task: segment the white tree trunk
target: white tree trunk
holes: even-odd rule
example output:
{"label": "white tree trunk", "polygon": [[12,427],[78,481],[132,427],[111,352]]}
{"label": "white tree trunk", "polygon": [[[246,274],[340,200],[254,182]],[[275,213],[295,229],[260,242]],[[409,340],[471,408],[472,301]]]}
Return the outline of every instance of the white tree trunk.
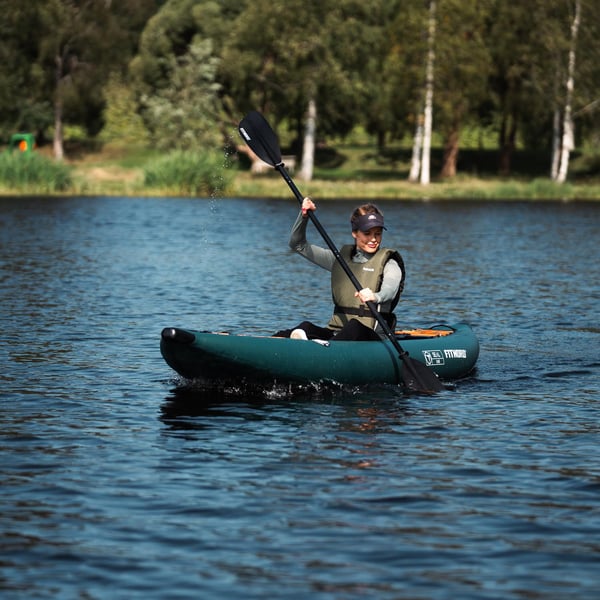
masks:
{"label": "white tree trunk", "polygon": [[311,181],[313,176],[315,147],[316,143],[316,130],[317,110],[316,101],[312,97],[308,103],[308,110],[303,147],[302,161],[299,176],[303,181]]}
{"label": "white tree trunk", "polygon": [[420,112],[417,119],[417,125],[416,127],[412,151],[411,166],[408,179],[411,182],[417,182],[419,178],[421,163],[421,157],[423,137],[423,116]]}
{"label": "white tree trunk", "polygon": [[433,111],[434,64],[435,60],[435,51],[434,47],[436,26],[436,4],[435,0],[431,0],[429,9],[428,46],[427,68],[426,75],[426,88],[424,112],[423,135],[423,140],[420,183],[426,185],[430,183],[430,161]]}
{"label": "white tree trunk", "polygon": [[53,146],[54,157],[57,161],[61,161],[64,157],[63,134],[62,107],[59,102],[55,107],[55,119],[54,123]]}
{"label": "white tree trunk", "polygon": [[575,9],[575,13],[571,29],[571,44],[569,55],[565,105],[563,124],[562,140],[560,158],[560,163],[556,180],[559,183],[564,183],[567,178],[570,153],[574,148],[574,137],[572,113],[572,105],[574,85],[574,77],[576,54],[576,44],[581,12],[581,0],[576,0]]}

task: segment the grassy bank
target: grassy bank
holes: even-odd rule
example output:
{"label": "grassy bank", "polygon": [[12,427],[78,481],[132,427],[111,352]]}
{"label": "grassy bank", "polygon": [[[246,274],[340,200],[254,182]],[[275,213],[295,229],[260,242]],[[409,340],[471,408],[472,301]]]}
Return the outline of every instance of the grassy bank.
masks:
{"label": "grassy bank", "polygon": [[[375,154],[372,148],[364,145],[346,145],[335,150],[322,151],[318,156],[313,180],[305,183],[295,174],[294,179],[303,194],[325,199],[409,199],[420,200],[437,199],[564,200],[600,200],[600,177],[577,169],[577,162],[573,161],[572,180],[562,185],[553,184],[545,172],[545,161],[536,155],[516,155],[514,174],[509,179],[494,176],[495,164],[492,154],[465,151],[456,177],[449,180],[434,180],[427,186],[407,182],[409,152],[405,149],[391,149],[383,157]],[[143,148],[89,147],[73,145],[68,150],[66,164],[70,170],[70,186],[61,194],[82,195],[138,196],[201,195],[182,191],[175,185],[168,185],[157,179],[152,180],[145,176],[149,168],[161,155]],[[217,196],[272,198],[289,198],[292,193],[275,170],[263,175],[251,175],[245,162],[223,158],[221,164],[216,166]],[[16,188],[0,184],[0,193],[4,195],[32,193],[40,193],[39,189]],[[440,158],[439,153],[434,152],[432,172],[438,172]]]}
{"label": "grassy bank", "polygon": [[[366,181],[356,180],[330,181],[317,178],[309,182],[295,181],[303,194],[325,199],[395,199],[418,200],[452,200],[465,199],[479,200],[486,199],[509,200],[584,200],[595,201],[600,200],[600,183],[590,184],[569,183],[562,185],[554,184],[549,180],[535,179],[530,181],[515,179],[505,180],[485,179],[462,176],[450,182],[433,182],[426,186],[410,183],[405,180],[387,181]],[[281,177],[277,173],[270,177],[254,178],[244,174],[237,176],[230,191],[231,195],[242,197],[289,197],[291,192]]]}

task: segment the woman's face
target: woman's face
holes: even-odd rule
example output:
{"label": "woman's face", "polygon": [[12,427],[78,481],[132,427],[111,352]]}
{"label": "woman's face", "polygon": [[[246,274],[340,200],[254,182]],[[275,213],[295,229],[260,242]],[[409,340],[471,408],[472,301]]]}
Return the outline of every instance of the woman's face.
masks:
{"label": "woman's face", "polygon": [[356,245],[358,249],[367,254],[372,254],[377,251],[381,243],[383,230],[382,227],[375,227],[365,232],[359,230],[351,232],[356,241]]}

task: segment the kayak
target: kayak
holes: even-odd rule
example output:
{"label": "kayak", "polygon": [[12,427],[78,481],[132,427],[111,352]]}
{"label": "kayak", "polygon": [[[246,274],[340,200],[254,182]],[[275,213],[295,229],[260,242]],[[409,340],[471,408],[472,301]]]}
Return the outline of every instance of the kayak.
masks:
{"label": "kayak", "polygon": [[[167,364],[182,377],[216,385],[287,383],[329,383],[359,385],[375,383],[398,384],[402,382],[403,362],[390,340],[374,341],[337,341],[307,340],[197,331],[167,326],[161,333],[160,350]],[[396,338],[404,351],[412,358],[426,364],[441,380],[451,380],[465,377],[474,369],[479,353],[478,339],[470,326],[464,322],[451,325],[438,325],[425,329],[404,329],[395,332]]]}

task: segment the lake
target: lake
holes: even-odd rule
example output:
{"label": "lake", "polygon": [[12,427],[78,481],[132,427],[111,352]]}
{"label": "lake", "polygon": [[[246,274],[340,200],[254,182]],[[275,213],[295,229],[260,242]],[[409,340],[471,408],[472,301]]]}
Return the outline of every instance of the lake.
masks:
{"label": "lake", "polygon": [[[600,591],[600,203],[380,202],[386,216],[385,245],[399,248],[407,266],[406,290],[397,310],[399,325],[420,326],[466,321],[476,330],[482,350],[475,373],[436,396],[405,395],[397,386],[310,389],[292,394],[280,389],[219,395],[179,379],[159,355],[160,332],[164,326],[264,334],[308,319],[325,324],[331,311],[328,274],[289,251],[286,240],[298,210],[295,200],[99,198],[0,198],[0,400],[2,427],[0,435],[0,589],[3,598],[131,598],[442,599],[590,599]],[[356,202],[318,202],[318,218],[339,246],[350,241],[348,217]],[[309,225],[309,240],[318,242],[317,232]]]}

